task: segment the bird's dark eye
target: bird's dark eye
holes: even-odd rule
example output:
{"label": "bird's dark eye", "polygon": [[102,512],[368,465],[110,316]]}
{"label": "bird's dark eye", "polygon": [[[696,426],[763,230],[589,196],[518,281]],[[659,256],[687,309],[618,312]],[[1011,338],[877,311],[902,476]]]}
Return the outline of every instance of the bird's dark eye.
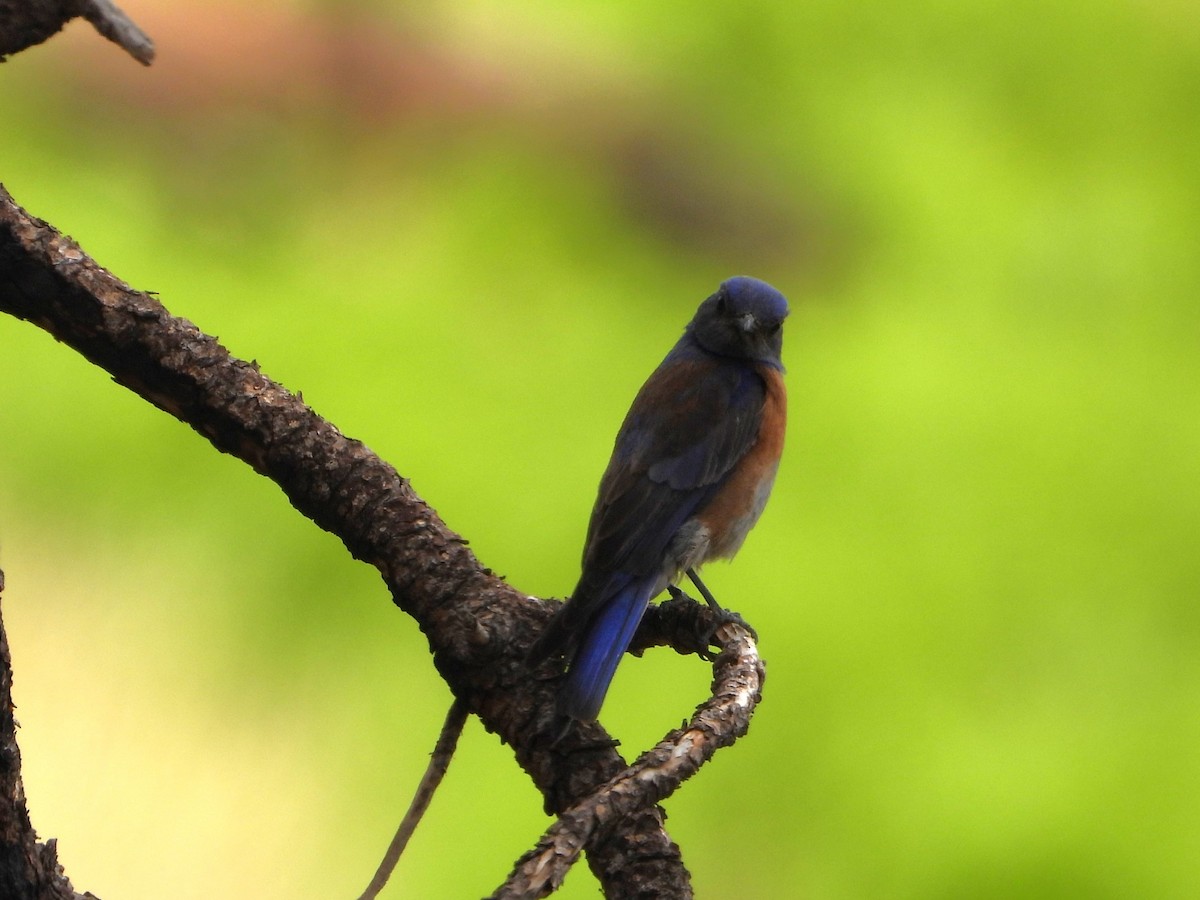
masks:
{"label": "bird's dark eye", "polygon": [[728,296],[723,290],[718,293],[717,304],[717,310],[719,314],[724,315],[728,313]]}

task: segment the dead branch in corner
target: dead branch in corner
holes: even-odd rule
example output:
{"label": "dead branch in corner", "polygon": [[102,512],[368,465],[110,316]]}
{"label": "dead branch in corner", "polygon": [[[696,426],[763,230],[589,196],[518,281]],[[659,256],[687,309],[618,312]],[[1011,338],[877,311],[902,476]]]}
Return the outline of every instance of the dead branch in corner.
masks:
{"label": "dead branch in corner", "polygon": [[88,20],[100,34],[124,49],[135,59],[145,65],[150,65],[156,55],[153,41],[111,0],[0,0],[0,63],[7,56],[43,42],[57,33],[73,18],[82,17]]}

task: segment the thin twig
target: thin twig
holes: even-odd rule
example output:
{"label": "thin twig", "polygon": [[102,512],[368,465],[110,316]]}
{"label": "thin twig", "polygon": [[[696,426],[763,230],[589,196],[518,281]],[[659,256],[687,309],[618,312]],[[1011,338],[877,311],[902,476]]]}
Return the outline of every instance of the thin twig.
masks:
{"label": "thin twig", "polygon": [[748,629],[730,622],[718,628],[715,635],[723,647],[714,664],[713,697],[699,707],[685,728],[673,731],[622,772],[562,814],[531,850],[518,860],[511,875],[489,900],[525,900],[543,897],[556,890],[584,847],[596,843],[631,813],[652,806],[671,794],[722,747],[730,745],[745,734],[760,697],[766,669]]}
{"label": "thin twig", "polygon": [[450,708],[426,770],[419,784],[409,808],[401,822],[373,878],[358,900],[373,900],[386,884],[408,842],[420,821],[447,769],[469,713],[466,703],[456,698]]}
{"label": "thin twig", "polygon": [[155,56],[155,47],[150,37],[144,32],[119,8],[109,0],[84,0],[82,7],[82,14],[95,28],[100,34],[124,49],[137,60],[147,66],[151,64]]}

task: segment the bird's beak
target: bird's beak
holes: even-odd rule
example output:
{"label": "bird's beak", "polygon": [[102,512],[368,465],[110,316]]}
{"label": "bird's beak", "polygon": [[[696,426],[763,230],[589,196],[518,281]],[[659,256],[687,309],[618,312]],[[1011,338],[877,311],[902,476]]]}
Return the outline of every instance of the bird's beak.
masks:
{"label": "bird's beak", "polygon": [[756,326],[757,322],[753,314],[747,313],[736,319],[736,321],[740,329],[747,333],[752,332]]}

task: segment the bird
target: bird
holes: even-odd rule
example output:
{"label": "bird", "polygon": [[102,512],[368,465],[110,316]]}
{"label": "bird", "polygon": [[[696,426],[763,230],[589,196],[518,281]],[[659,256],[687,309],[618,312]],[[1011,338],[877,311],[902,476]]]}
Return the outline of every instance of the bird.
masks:
{"label": "bird", "polygon": [[782,325],[790,310],[784,296],[766,282],[746,276],[729,277],[699,307],[680,338],[638,392],[618,432],[589,521],[579,582],[534,643],[528,657],[533,664],[561,655],[568,665],[555,701],[558,713],[583,722],[596,720],[619,663],[652,599],[666,590],[676,597],[680,577],[686,573],[712,607],[722,611],[695,571],[708,560],[733,557],[761,515],[773,485],[783,447],[787,412],[782,359]]}

